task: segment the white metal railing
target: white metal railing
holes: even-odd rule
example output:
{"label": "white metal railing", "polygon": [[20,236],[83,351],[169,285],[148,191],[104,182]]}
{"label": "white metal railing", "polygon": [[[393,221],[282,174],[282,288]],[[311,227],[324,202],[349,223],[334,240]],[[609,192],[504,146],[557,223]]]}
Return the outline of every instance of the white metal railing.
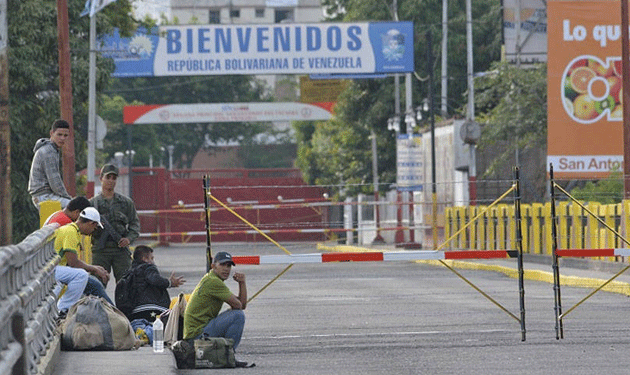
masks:
{"label": "white metal railing", "polygon": [[42,357],[46,355],[54,338],[56,325],[55,320],[57,315],[56,300],[53,291],[55,282],[54,269],[59,259],[54,249],[54,226],[44,226],[43,228],[31,234],[19,244],[0,247],[0,374],[36,374]]}

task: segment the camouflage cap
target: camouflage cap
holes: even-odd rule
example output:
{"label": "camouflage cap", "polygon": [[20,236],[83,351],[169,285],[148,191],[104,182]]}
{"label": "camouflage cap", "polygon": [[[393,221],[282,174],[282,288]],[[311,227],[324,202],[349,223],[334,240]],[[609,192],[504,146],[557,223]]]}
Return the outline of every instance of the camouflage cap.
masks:
{"label": "camouflage cap", "polygon": [[114,174],[118,176],[119,175],[119,171],[117,167],[115,165],[111,164],[107,164],[103,166],[100,173],[101,176],[104,176],[108,174]]}

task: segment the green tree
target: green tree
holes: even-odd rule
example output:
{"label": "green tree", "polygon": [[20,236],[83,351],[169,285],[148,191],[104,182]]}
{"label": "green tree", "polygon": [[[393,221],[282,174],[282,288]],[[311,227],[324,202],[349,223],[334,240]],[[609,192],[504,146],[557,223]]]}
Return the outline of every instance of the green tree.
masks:
{"label": "green tree", "polygon": [[576,187],[570,191],[571,195],[577,200],[593,202],[598,202],[602,204],[606,204],[619,203],[623,201],[624,188],[623,173],[620,171],[614,171],[606,178],[595,182],[589,181],[585,183],[583,187]]}
{"label": "green tree", "polygon": [[[507,63],[495,63],[485,75],[475,80],[475,102],[478,114],[477,121],[483,124],[482,133],[479,146],[482,150],[500,144],[503,151],[492,163],[485,174],[492,174],[501,161],[507,159],[518,150],[522,150],[532,147],[539,147],[546,144],[547,136],[547,94],[546,67],[544,63],[528,69],[521,69]],[[544,165],[539,168],[545,171]]]}
{"label": "green tree", "polygon": [[[11,175],[13,226],[13,240],[18,242],[38,227],[39,221],[27,190],[28,177],[33,154],[32,150],[37,138],[48,137],[51,122],[60,116],[58,84],[59,80],[56,5],[55,1],[31,0],[9,0],[7,4],[8,44],[11,140]],[[78,17],[85,4],[85,0],[68,0],[72,80],[73,84],[73,120],[75,131],[76,166],[80,169],[86,165],[86,156],[83,152],[86,130],[88,62],[89,44],[89,17]],[[97,28],[100,32],[106,32],[115,26],[128,33],[134,26],[134,20],[127,15],[131,13],[131,3],[127,0],[119,0],[99,12]],[[113,67],[110,61],[99,59],[97,63],[98,67],[97,87],[103,88]]]}
{"label": "green tree", "polygon": [[[394,100],[395,86],[392,78],[356,80],[339,99],[334,120],[315,125],[294,124],[298,142],[298,165],[310,182],[325,182],[329,184],[346,184],[350,181],[360,184],[371,184],[371,142],[368,138],[371,130],[375,132],[377,138],[379,181],[386,184],[394,182],[396,174],[396,149],[392,133],[387,130],[387,119],[395,115]],[[414,21],[415,70],[420,80],[413,80],[414,109],[428,94],[426,78],[431,70],[434,77],[440,77],[441,33],[442,1],[398,0],[398,19]],[[463,0],[449,1],[449,33],[448,37],[449,63],[449,111],[451,115],[464,105],[466,101],[464,94],[467,89],[465,4]],[[499,0],[482,0],[473,4],[474,67],[476,71],[486,71],[500,56],[501,24]],[[389,21],[394,19],[393,1],[375,0],[323,0],[328,12],[334,21]],[[426,66],[427,41],[425,36],[427,31],[431,31],[434,41],[432,46],[434,62],[431,67]],[[439,103],[440,79],[435,79],[436,86],[433,93],[435,101]],[[401,84],[401,98],[405,97],[403,84]],[[357,190],[372,190],[370,185]],[[406,132],[404,121],[401,131]],[[346,193],[353,193],[353,189],[347,189]],[[351,172],[359,175],[350,177]],[[328,163],[318,163],[323,159]]]}

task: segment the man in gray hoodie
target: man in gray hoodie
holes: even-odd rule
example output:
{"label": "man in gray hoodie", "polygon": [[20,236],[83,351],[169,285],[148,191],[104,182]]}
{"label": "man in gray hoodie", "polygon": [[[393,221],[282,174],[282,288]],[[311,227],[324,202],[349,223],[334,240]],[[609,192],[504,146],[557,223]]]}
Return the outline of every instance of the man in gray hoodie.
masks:
{"label": "man in gray hoodie", "polygon": [[60,152],[70,134],[69,124],[66,120],[58,119],[52,123],[50,134],[50,139],[42,138],[37,141],[33,151],[34,155],[31,166],[28,184],[28,191],[32,198],[35,207],[39,210],[39,204],[44,201],[49,200],[60,201],[62,210],[72,198],[68,193],[62,179],[60,168]]}

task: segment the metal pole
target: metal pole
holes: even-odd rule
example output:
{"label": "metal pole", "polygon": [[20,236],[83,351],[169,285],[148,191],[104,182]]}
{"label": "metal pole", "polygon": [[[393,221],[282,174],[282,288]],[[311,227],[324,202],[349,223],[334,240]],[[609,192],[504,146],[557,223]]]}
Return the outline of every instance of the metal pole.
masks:
{"label": "metal pole", "polygon": [[[394,118],[398,118],[400,121],[400,78],[399,74],[395,74],[394,78],[395,88],[395,111]],[[398,228],[402,227],[402,193],[397,187],[397,226]],[[400,244],[404,242],[404,232],[400,229],[396,229],[395,240],[396,244]],[[398,148],[398,142],[399,128],[396,131],[396,143]]]}
{"label": "metal pole", "polygon": [[441,68],[441,113],[444,118],[448,117],[448,44],[448,0],[442,0],[442,45]]}
{"label": "metal pole", "polygon": [[555,206],[555,184],[553,172],[553,165],[550,163],[550,184],[552,227],[552,264],[554,283],[554,305],[555,319],[556,339],[564,338],[563,335],[563,324],[560,316],[562,315],[561,298],[560,279],[559,266],[557,252],[558,247],[557,236],[557,229],[556,224],[557,220]]}
{"label": "metal pole", "polygon": [[376,235],[372,242],[374,244],[381,244],[385,243],[384,239],[380,232],[380,225],[379,192],[379,184],[377,160],[377,153],[376,134],[372,129],[371,134],[372,164],[373,180],[374,197],[375,203],[374,208]]}
{"label": "metal pole", "polygon": [[621,32],[622,54],[621,58],[622,62],[622,69],[624,73],[622,76],[623,106],[623,117],[624,163],[624,199],[630,199],[630,111],[630,74],[624,74],[630,71],[629,29],[628,12],[628,0],[621,0]]}
{"label": "metal pole", "polygon": [[206,234],[206,244],[207,242],[206,251],[206,271],[209,272],[211,268],[212,260],[211,241],[210,218],[210,211],[208,195],[210,194],[210,180],[209,176],[205,175],[203,179],[204,199],[205,214]]}
{"label": "metal pole", "polygon": [[427,41],[427,59],[429,82],[428,92],[431,133],[431,159],[432,181],[432,221],[433,243],[433,248],[437,250],[438,244],[437,210],[437,197],[436,174],[436,156],[435,133],[434,101],[433,98],[433,66],[432,43],[432,35],[430,31],[427,31],[426,35]]}
{"label": "metal pole", "polygon": [[63,155],[63,179],[68,192],[72,196],[76,195],[74,133],[72,101],[72,87],[70,63],[69,30],[67,0],[57,0],[57,20],[58,42],[59,86],[60,96],[61,118],[67,121],[70,127],[70,134],[64,146]]}
{"label": "metal pole", "polygon": [[133,200],[133,173],[132,169],[133,165],[132,144],[132,132],[131,125],[127,125],[127,134],[128,156],[128,174],[129,198]]}
{"label": "metal pole", "polygon": [[[416,124],[415,119],[415,112],[413,108],[412,93],[412,77],[411,73],[406,73],[405,77],[406,101],[406,113],[405,117],[406,129],[409,143],[414,142],[413,137],[413,128]],[[414,207],[413,190],[409,190],[409,196],[410,196],[408,205],[409,213],[409,243],[404,247],[409,248],[418,248],[418,244],[415,243],[414,214]]]}
{"label": "metal pole", "polygon": [[88,103],[89,107],[88,116],[88,142],[87,175],[87,196],[94,196],[95,155],[96,125],[96,54],[96,13],[90,17],[89,56],[89,94]]}
{"label": "metal pole", "polygon": [[520,313],[520,321],[521,325],[522,341],[526,341],[525,312],[525,299],[524,278],[523,255],[521,223],[521,205],[520,182],[520,176],[518,166],[514,170],[516,188],[515,191],[515,213],[517,226],[516,229],[517,256],[518,268],[519,291]]}
{"label": "metal pole", "polygon": [[12,244],[12,231],[11,178],[10,174],[11,170],[11,130],[9,122],[9,105],[8,66],[7,52],[8,34],[6,14],[7,10],[7,0],[0,0],[0,209],[3,213],[0,218],[0,246],[8,245]]}
{"label": "metal pole", "polygon": [[[466,117],[468,121],[475,121],[474,92],[474,78],[473,57],[472,12],[471,0],[466,0],[466,29],[467,51],[467,70],[468,92],[467,115]],[[476,159],[475,155],[476,149],[475,145],[469,145],[470,154],[469,177],[469,198],[472,205],[477,199],[476,183]]]}

